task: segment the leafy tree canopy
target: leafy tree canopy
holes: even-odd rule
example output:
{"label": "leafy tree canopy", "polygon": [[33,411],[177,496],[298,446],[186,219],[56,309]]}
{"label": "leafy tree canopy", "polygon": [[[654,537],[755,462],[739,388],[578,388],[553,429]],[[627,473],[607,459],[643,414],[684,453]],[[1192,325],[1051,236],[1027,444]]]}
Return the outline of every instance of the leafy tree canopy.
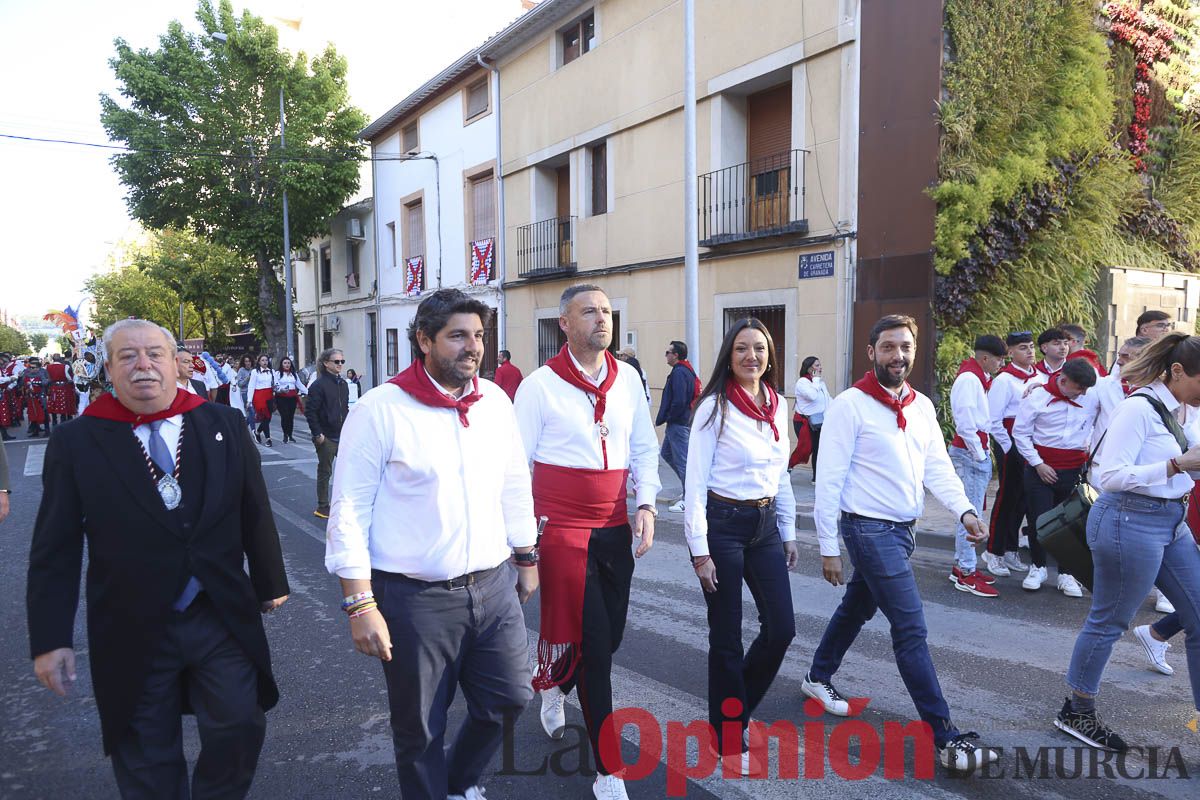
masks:
{"label": "leafy tree canopy", "polygon": [[0,324],[0,352],[7,352],[17,355],[27,354],[30,350],[30,345],[27,337],[20,331],[6,324]]}

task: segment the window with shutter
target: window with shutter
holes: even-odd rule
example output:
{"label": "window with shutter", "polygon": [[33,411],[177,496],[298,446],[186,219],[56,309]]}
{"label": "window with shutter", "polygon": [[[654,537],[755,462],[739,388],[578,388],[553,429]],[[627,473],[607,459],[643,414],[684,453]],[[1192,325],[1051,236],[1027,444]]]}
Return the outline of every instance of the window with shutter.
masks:
{"label": "window with shutter", "polygon": [[606,144],[602,143],[591,148],[591,215],[598,215],[607,213],[607,165]]}
{"label": "window with shutter", "polygon": [[402,130],[402,148],[405,153],[409,153],[418,152],[420,147],[419,138],[419,128],[417,123],[413,123]]}
{"label": "window with shutter", "polygon": [[496,237],[495,183],[493,175],[490,174],[471,180],[472,238],[472,242]]}
{"label": "window with shutter", "polygon": [[470,120],[488,111],[489,101],[489,90],[488,81],[485,79],[468,88],[466,102],[466,119]]}

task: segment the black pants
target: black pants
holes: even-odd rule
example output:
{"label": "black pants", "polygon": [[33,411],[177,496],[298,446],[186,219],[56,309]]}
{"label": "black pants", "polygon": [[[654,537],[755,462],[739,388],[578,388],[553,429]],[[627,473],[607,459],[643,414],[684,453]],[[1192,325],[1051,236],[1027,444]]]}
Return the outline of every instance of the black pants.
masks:
{"label": "black pants", "polygon": [[[173,614],[151,668],[129,729],[112,751],[112,762],[120,794],[126,800],[241,798],[248,793],[265,736],[265,716],[257,703],[257,669],[227,631],[205,594],[201,593],[186,611]],[[190,785],[182,742],[182,701],[185,694],[197,720],[201,747]]]}
{"label": "black pants", "polygon": [[[779,534],[775,505],[755,508],[722,502],[710,496],[707,501],[708,539],[709,552],[717,572],[717,592],[704,594],[709,627],[708,686],[709,717],[718,737],[718,748],[724,748],[722,723],[727,719],[740,719],[742,732],[776,676],[795,633],[795,621],[785,556]],[[747,652],[743,647],[743,579],[749,588],[758,612],[759,632]],[[729,698],[737,699],[742,708],[741,715],[727,716],[722,713],[722,704]],[[741,749],[741,734],[736,749]]]}
{"label": "black pants", "polygon": [[[505,716],[518,714],[532,697],[528,636],[516,591],[515,568],[505,562],[470,586],[456,590],[375,570],[371,585],[393,642],[392,660],[383,663],[391,715],[391,726],[401,799],[406,800],[442,800],[481,783],[481,774],[502,742]],[[467,704],[467,716],[447,749],[447,712],[460,685]]]}
{"label": "black pants", "polygon": [[294,397],[285,397],[281,396],[276,398],[276,403],[279,414],[283,434],[286,439],[291,439],[293,435],[294,418],[297,407],[298,398]]}
{"label": "black pants", "polygon": [[626,623],[634,560],[631,550],[632,529],[627,525],[594,529],[589,540],[586,579],[584,594],[580,661],[572,677],[560,687],[565,694],[577,688],[597,771],[603,774],[611,774],[619,765],[604,766],[600,752],[600,732],[604,723],[612,713],[612,658],[621,644]]}
{"label": "black pants", "polygon": [[998,489],[993,502],[989,526],[988,552],[1001,557],[1010,551],[1016,553],[1019,549],[1020,530],[1026,513],[1026,499],[1024,481],[1026,463],[1014,443],[1006,454],[993,437],[992,444],[996,462],[999,466]]}
{"label": "black pants", "polygon": [[[1034,564],[1039,567],[1047,567],[1047,556],[1037,537],[1036,521],[1039,516],[1067,499],[1079,481],[1080,469],[1056,469],[1057,480],[1053,485],[1044,483],[1037,474],[1035,469],[1027,464],[1024,471],[1024,482],[1027,510],[1028,535],[1031,558]],[[1059,574],[1068,574],[1059,569]]]}
{"label": "black pants", "polygon": [[271,414],[269,412],[257,425],[256,432],[262,435],[265,439],[270,440],[271,436],[270,429]]}

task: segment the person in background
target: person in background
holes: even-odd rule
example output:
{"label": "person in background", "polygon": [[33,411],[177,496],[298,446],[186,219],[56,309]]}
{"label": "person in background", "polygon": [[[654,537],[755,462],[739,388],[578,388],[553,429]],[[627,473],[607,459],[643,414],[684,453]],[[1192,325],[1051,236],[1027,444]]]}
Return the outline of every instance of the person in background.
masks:
{"label": "person in background", "polygon": [[1142,313],[1136,320],[1136,336],[1148,338],[1152,341],[1156,340],[1172,330],[1174,325],[1170,314],[1162,310],[1152,309]]}
{"label": "person in background", "polygon": [[633,366],[637,371],[641,378],[645,395],[649,404],[650,398],[647,376],[639,361],[636,357],[636,352],[633,347],[626,346],[617,353],[616,357],[620,360]]}
{"label": "person in background", "polygon": [[498,350],[498,362],[493,381],[502,388],[511,400],[515,400],[517,390],[523,378],[521,371],[511,362],[511,353],[507,350]]}
{"label": "person in background", "polygon": [[1069,352],[1070,344],[1070,338],[1065,332],[1058,328],[1052,328],[1044,331],[1037,337],[1037,345],[1043,356],[1041,360],[1034,365],[1035,369],[1039,374],[1038,381],[1043,383],[1050,376],[1057,374],[1061,370]]}
{"label": "person in background", "polygon": [[686,471],[688,440],[692,416],[692,409],[701,391],[701,385],[694,368],[687,360],[688,348],[683,341],[671,341],[664,355],[670,371],[663,389],[660,406],[655,425],[666,425],[661,450],[662,457],[672,469],[680,480],[681,496],[668,507],[668,511],[680,513],[686,510],[683,489],[686,485]]}
{"label": "person in background", "polygon": [[314,516],[328,520],[330,513],[330,483],[342,428],[349,409],[348,383],[340,376],[346,360],[341,350],[331,348],[322,352],[319,358],[317,377],[309,384],[305,408],[305,413],[318,459],[316,479],[317,505]]}
{"label": "person in background", "polygon": [[20,376],[19,383],[24,401],[25,410],[29,420],[28,435],[32,438],[39,437],[47,420],[45,396],[50,384],[49,374],[41,365],[41,360],[36,356],[30,356],[26,361],[25,369]]}
{"label": "person in background", "polygon": [[300,397],[307,395],[307,389],[295,371],[294,361],[289,357],[285,357],[281,360],[279,370],[276,377],[275,390],[276,406],[279,412],[284,443],[294,443],[295,439],[293,434],[295,413]]}
{"label": "person in background", "polygon": [[346,372],[346,380],[348,392],[348,401],[349,405],[353,406],[361,396],[361,390],[360,377],[354,369],[348,369]]}
{"label": "person in background", "polygon": [[10,509],[10,498],[11,492],[9,480],[9,475],[6,451],[2,444],[0,447],[0,523],[8,516]]}
{"label": "person in background", "polygon": [[808,424],[812,441],[811,461],[813,474],[812,482],[816,483],[820,438],[825,412],[831,399],[831,395],[823,378],[823,369],[820,359],[815,356],[808,356],[802,363],[799,377],[794,387],[795,405],[793,420],[794,429],[799,436],[803,424]]}
{"label": "person in background", "polygon": [[[734,322],[720,348],[708,386],[702,391],[690,433],[686,493],[685,536],[695,572],[703,590],[709,625],[708,684],[709,720],[717,734],[715,750],[726,764],[725,775],[765,776],[764,765],[753,758],[743,739],[752,715],[773,682],[796,632],[788,570],[798,562],[795,528],[795,500],[788,471],[789,441],[786,433],[787,407],[773,385],[779,367],[770,333],[760,320],[750,317]],[[759,630],[748,651],[743,646],[743,583],[750,589],[758,612]],[[733,742],[726,738],[726,719],[740,723]],[[730,698],[737,702],[738,712],[725,713]]]}
{"label": "person in background", "polygon": [[[249,383],[254,371],[254,359],[248,353],[241,357],[236,374],[236,387],[240,402],[238,404],[243,412],[248,429],[253,432],[257,421],[251,403],[252,399],[249,392]],[[231,404],[233,391],[231,383]]]}
{"label": "person in background", "polygon": [[1086,347],[1087,334],[1082,326],[1075,324],[1066,324],[1059,327],[1069,336],[1069,347],[1068,358],[1081,358],[1089,362],[1096,371],[1099,379],[1103,379],[1109,375],[1098,354]]}
{"label": "person in background", "polygon": [[177,385],[179,389],[198,396],[204,400],[208,400],[207,389],[203,381],[194,378],[194,362],[192,354],[184,348],[177,348],[176,359]]}
{"label": "person in background", "polygon": [[270,430],[276,373],[272,368],[269,355],[263,354],[257,358],[256,367],[251,376],[247,386],[247,390],[258,427],[255,431],[256,440],[262,444],[264,437],[266,446],[273,447]]}

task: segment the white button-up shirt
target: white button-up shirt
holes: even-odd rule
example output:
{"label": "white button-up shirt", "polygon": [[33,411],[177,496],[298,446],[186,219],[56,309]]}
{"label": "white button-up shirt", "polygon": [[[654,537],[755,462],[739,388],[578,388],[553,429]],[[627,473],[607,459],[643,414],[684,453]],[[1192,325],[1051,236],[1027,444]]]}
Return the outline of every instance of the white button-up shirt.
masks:
{"label": "white button-up shirt", "polygon": [[456,409],[427,406],[393,384],[385,384],[365,394],[351,409],[343,428],[333,481],[331,514],[327,526],[326,569],[345,579],[369,579],[372,568],[429,581],[445,580],[500,565],[515,548],[537,543],[528,464],[507,395],[492,382],[479,379],[481,398],[468,411],[469,427],[461,425]]}
{"label": "white button-up shirt", "polygon": [[1168,461],[1183,454],[1179,444],[1150,403],[1135,396],[1149,393],[1161,402],[1177,418],[1184,416],[1182,424],[1189,446],[1196,445],[1200,438],[1197,422],[1200,418],[1197,407],[1188,407],[1180,414],[1180,403],[1161,381],[1156,381],[1119,403],[1108,427],[1108,434],[1101,446],[1100,486],[1106,492],[1128,491],[1152,497],[1174,499],[1188,495],[1194,484],[1196,474],[1179,473],[1168,478]]}
{"label": "white button-up shirt", "polygon": [[1059,401],[1045,389],[1036,388],[1021,401],[1013,430],[1013,438],[1021,455],[1031,467],[1036,467],[1045,461],[1036,450],[1037,445],[1058,449],[1088,451],[1099,408],[1099,400],[1094,388],[1073,399],[1075,404],[1065,401]]}
{"label": "white button-up shirt", "polygon": [[988,434],[992,427],[990,417],[987,394],[982,383],[976,375],[965,371],[956,377],[953,383],[950,396],[952,415],[956,433],[962,440],[967,451],[976,462],[988,459],[988,454],[978,435],[979,431]]}
{"label": "white button-up shirt", "polygon": [[795,400],[795,413],[810,417],[825,414],[831,399],[829,391],[821,376],[812,376],[808,379],[802,378],[797,380],[794,388]]}
{"label": "white button-up shirt", "polygon": [[[171,417],[165,418],[160,426],[159,433],[164,442],[171,457],[173,464],[176,455],[182,430],[182,413]],[[134,427],[133,431],[145,450],[146,454],[150,453],[149,439],[151,432],[151,425],[147,423]]]}
{"label": "white button-up shirt", "polygon": [[[594,396],[566,382],[547,366],[542,366],[525,378],[517,391],[514,408],[528,460],[555,466],[601,470],[605,469],[599,426],[594,421]],[[604,422],[610,432],[605,442],[609,469],[630,469],[637,505],[655,504],[661,483],[658,473],[658,444],[640,377],[633,366],[617,361],[618,375],[606,396]],[[597,384],[604,379],[606,367],[602,367],[599,379],[587,378]]]}
{"label": "white button-up shirt", "polygon": [[836,556],[840,553],[838,541],[838,512],[900,522],[918,519],[923,513],[926,487],[956,518],[974,509],[949,458],[933,404],[926,396],[918,392],[916,398],[904,411],[907,427],[899,430],[895,411],[860,390],[851,387],[831,401],[822,431],[821,454],[814,511],[821,556]]}
{"label": "white button-up shirt", "polygon": [[726,406],[726,416],[722,427],[720,412],[709,422],[717,405],[715,397],[708,397],[696,408],[689,438],[685,492],[685,535],[692,556],[708,555],[706,506],[708,490],[730,499],[749,500],[772,497],[776,499],[777,525],[782,541],[793,541],[795,537],[795,499],[787,467],[790,452],[786,403],[780,402],[775,414],[775,423],[781,437],[777,442],[769,424],[748,417],[729,402]]}
{"label": "white button-up shirt", "polygon": [[1023,381],[1012,375],[1002,371],[995,376],[987,393],[991,426],[991,434],[1006,454],[1013,445],[1012,439],[1004,425],[1004,419],[1015,419],[1018,408],[1024,392],[1038,373],[1031,371],[1031,381]]}
{"label": "white button-up shirt", "polygon": [[307,395],[307,388],[295,373],[276,373],[276,381],[275,388],[277,392],[298,391],[300,395]]}

